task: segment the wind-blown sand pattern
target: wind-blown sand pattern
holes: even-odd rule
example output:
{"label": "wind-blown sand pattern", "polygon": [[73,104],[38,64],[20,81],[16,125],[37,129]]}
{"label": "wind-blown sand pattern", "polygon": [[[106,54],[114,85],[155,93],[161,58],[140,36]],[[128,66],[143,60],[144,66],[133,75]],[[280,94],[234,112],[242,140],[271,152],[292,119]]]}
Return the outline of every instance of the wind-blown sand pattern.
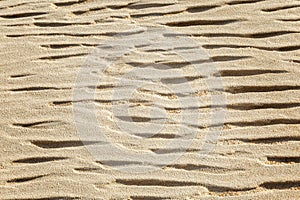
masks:
{"label": "wind-blown sand pattern", "polygon": [[[0,56],[0,138],[0,199],[147,199],[300,199],[300,80],[300,0],[166,0],[160,1],[108,0],[0,0],[0,45],[2,50]],[[109,139],[118,144],[131,149],[171,155],[186,151],[179,160],[158,170],[139,174],[127,173],[112,169],[109,164],[117,166],[143,165],[122,160],[97,160],[85,147],[95,145],[95,141],[81,141],[76,130],[73,108],[73,88],[78,72],[97,45],[111,39],[117,34],[127,31],[136,26],[162,27],[186,35],[200,44],[220,73],[213,76],[221,77],[224,89],[215,92],[226,95],[226,109],[219,105],[211,105],[210,93],[203,83],[204,78],[190,70],[191,65],[159,49],[139,50],[126,56],[107,71],[105,81],[96,87],[96,98],[91,101],[97,109],[99,123],[103,124]],[[109,109],[122,103],[122,99],[109,100],[115,85],[113,81],[128,69],[135,69],[150,63],[161,63],[173,69],[185,69],[187,82],[198,90],[190,95],[202,102],[199,107],[181,107],[174,103],[176,97],[172,92],[155,88],[140,90],[135,93],[131,100],[133,120],[140,123],[158,123],[159,118],[150,119],[144,109],[158,106],[169,115],[162,132],[148,138],[124,134],[116,125]],[[175,116],[185,109],[201,114],[204,120],[209,118],[211,109],[225,109],[226,115],[220,136],[217,141],[212,141],[214,148],[208,155],[200,159],[201,144],[209,127],[205,121],[198,124],[181,124],[185,128],[197,131],[197,136],[189,149],[169,148],[164,145],[173,138],[181,135],[176,131],[180,121]],[[165,82],[182,85],[182,77],[166,77]],[[125,116],[116,116],[121,122],[130,123]],[[182,49],[190,49],[182,43]]]}

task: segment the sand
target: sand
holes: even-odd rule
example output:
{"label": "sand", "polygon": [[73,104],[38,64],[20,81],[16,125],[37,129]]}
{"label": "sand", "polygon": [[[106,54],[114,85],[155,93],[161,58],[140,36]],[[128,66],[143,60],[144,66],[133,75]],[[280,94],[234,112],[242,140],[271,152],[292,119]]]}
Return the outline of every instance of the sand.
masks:
{"label": "sand", "polygon": [[0,45],[2,50],[0,56],[0,199],[162,199],[300,199],[300,115],[300,2],[296,0],[156,0],[143,1],[127,0],[41,0],[0,0]]}

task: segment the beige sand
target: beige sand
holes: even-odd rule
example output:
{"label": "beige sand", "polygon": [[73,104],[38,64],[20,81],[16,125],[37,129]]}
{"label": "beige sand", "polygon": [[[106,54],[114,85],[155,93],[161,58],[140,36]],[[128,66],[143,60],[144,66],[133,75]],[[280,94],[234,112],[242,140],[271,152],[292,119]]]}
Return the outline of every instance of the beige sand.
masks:
{"label": "beige sand", "polygon": [[[300,199],[300,114],[300,2],[296,0],[170,0],[155,1],[114,0],[0,0],[0,7],[0,99],[1,103],[0,122],[0,199],[191,199]],[[191,65],[159,49],[140,50],[125,56],[107,70],[105,78],[96,90],[95,104],[99,122],[104,128],[110,141],[137,152],[154,152],[160,148],[164,155],[175,155],[186,151],[177,161],[149,172],[137,174],[114,170],[108,163],[115,163],[119,166],[135,166],[141,163],[131,163],[125,160],[99,160],[89,152],[80,140],[75,126],[73,108],[74,100],[72,91],[78,73],[95,47],[99,44],[112,39],[115,35],[137,26],[163,27],[186,35],[199,43],[207,53],[221,76],[224,89],[212,92],[205,87],[205,79],[191,71]],[[130,104],[134,119],[141,124],[160,123],[148,119],[147,108],[157,106],[167,114],[163,130],[155,136],[147,138],[125,134],[116,124],[111,109],[122,103],[122,99],[114,98],[114,104],[110,102],[114,81],[128,70],[137,68],[141,65],[156,62],[184,71],[189,83],[196,91],[189,95],[201,101],[200,107],[184,108],[176,103],[177,95],[162,88],[144,88],[133,94]],[[199,152],[211,123],[205,119],[211,119],[211,98],[213,94],[225,95],[227,108],[214,108],[226,111],[226,117],[221,128],[222,134],[217,141],[208,141],[214,148],[205,158],[199,158]],[[172,138],[179,135],[178,125],[196,131],[196,136],[188,149],[173,148],[166,145]],[[185,109],[201,114],[202,120],[195,124],[183,124],[178,115]],[[170,76],[168,80],[180,82],[180,77]],[[121,122],[129,123],[125,118],[120,117]],[[96,144],[85,142],[91,146]],[[187,48],[184,43],[181,48]]]}

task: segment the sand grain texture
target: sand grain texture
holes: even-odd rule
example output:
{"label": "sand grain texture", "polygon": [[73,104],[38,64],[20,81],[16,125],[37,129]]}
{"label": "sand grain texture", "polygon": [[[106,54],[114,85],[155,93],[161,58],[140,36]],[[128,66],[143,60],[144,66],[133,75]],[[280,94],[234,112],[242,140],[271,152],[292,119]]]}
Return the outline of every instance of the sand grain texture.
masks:
{"label": "sand grain texture", "polygon": [[[300,0],[176,0],[150,1],[120,0],[111,1],[103,0],[0,0],[0,99],[1,103],[0,112],[0,199],[147,199],[300,199],[300,194],[300,33]],[[73,115],[72,89],[78,72],[88,56],[97,45],[106,40],[137,25],[164,27],[186,35],[198,42],[207,53],[217,68],[225,89],[217,92],[226,95],[226,116],[222,134],[216,143],[213,151],[203,159],[199,159],[198,154],[207,129],[206,122],[191,125],[187,124],[182,125],[198,132],[195,142],[178,161],[157,171],[140,174],[123,173],[112,169],[100,160],[91,156],[76,133]],[[178,135],[176,125],[181,121],[175,117],[183,109],[189,109],[193,112],[199,112],[205,119],[209,116],[211,101],[202,81],[205,77],[196,76],[189,69],[190,65],[174,58],[161,50],[141,50],[127,56],[108,71],[106,81],[97,87],[94,102],[99,114],[98,120],[104,124],[110,139],[126,147],[138,150],[153,151],[161,149],[163,154],[178,154],[182,150],[165,147],[166,142]],[[201,107],[181,107],[174,103],[172,93],[153,88],[137,92],[132,101],[134,120],[140,123],[154,123],[139,109],[158,106],[171,116],[162,132],[150,138],[132,137],[122,133],[114,123],[111,112],[107,109],[122,103],[122,99],[115,99],[113,103],[108,100],[114,87],[113,82],[120,74],[120,69],[133,69],[145,64],[156,62],[165,64],[172,68],[185,70],[190,84],[196,87],[198,92],[194,94],[202,103]],[[132,163],[120,160],[111,160],[110,163],[127,166],[141,163]],[[181,77],[166,77],[166,81],[176,84],[181,84]],[[94,141],[83,141],[88,145],[95,145]],[[126,123],[127,117],[118,116]],[[219,109],[224,109],[219,105],[212,105]]]}

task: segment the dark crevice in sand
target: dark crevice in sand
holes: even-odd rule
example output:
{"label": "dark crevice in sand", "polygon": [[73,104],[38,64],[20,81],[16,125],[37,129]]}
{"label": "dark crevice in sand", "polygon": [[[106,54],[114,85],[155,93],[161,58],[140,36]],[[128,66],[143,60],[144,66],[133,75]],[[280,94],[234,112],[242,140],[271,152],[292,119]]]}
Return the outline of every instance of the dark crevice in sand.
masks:
{"label": "dark crevice in sand", "polygon": [[262,38],[266,38],[275,37],[283,35],[291,34],[296,33],[300,33],[300,32],[292,31],[271,31],[271,32],[253,33],[246,33],[242,34],[236,33],[210,33],[196,34],[192,34],[192,36],[196,36],[213,37],[233,37],[250,38],[257,39]]}
{"label": "dark crevice in sand", "polygon": [[191,77],[186,77],[170,78],[164,78],[160,79],[160,82],[164,84],[180,84],[187,83],[193,81],[198,80],[202,78],[203,78],[205,77],[197,76],[193,77],[189,76]]}
{"label": "dark crevice in sand", "polygon": [[101,168],[91,167],[82,167],[81,168],[77,168],[73,169],[76,171],[83,172],[91,172],[101,170]]}
{"label": "dark crevice in sand", "polygon": [[[178,169],[192,171],[201,171],[211,173],[224,173],[234,171],[244,171],[244,169],[240,169],[234,168],[236,169],[231,169],[220,167],[210,166],[206,165],[186,164],[174,164],[170,165],[165,166],[169,168]],[[104,161],[98,161],[96,162],[103,165],[114,166],[119,166],[138,165],[150,165],[159,167],[163,167],[165,165],[159,165],[152,163],[134,161],[130,161],[112,160],[108,160]]]}
{"label": "dark crevice in sand", "polygon": [[[267,160],[270,161],[281,163],[300,163],[300,157],[292,157],[294,156],[287,157],[273,156],[269,156],[268,155]],[[300,141],[300,137],[297,137],[295,141]]]}
{"label": "dark crevice in sand", "polygon": [[67,141],[60,141],[42,140],[35,140],[30,142],[32,143],[32,144],[41,148],[49,149],[56,148],[60,148],[77,147],[81,147],[87,145],[100,144],[104,144],[104,142],[92,141],[71,141],[73,140]]}
{"label": "dark crevice in sand", "polygon": [[228,48],[253,48],[262,50],[271,51],[277,51],[282,52],[291,51],[295,51],[300,49],[300,45],[289,46],[279,47],[262,47],[247,45],[231,45],[227,44],[221,45],[217,44],[219,45],[203,45],[202,47],[206,49],[211,49]]}
{"label": "dark crevice in sand", "polygon": [[94,7],[96,8],[91,8],[87,10],[83,10],[73,11],[72,13],[76,15],[81,15],[87,13],[89,13],[97,11],[103,10],[106,8],[104,7]]}
{"label": "dark crevice in sand", "polygon": [[27,12],[23,13],[11,14],[4,15],[0,15],[0,17],[7,19],[25,18],[26,17],[41,16],[39,15],[49,14],[46,12]]}
{"label": "dark crevice in sand", "polygon": [[21,3],[10,5],[11,6],[1,7],[0,9],[13,8],[25,5],[27,5],[35,2],[30,1],[32,2]]}
{"label": "dark crevice in sand", "polygon": [[155,121],[158,120],[163,120],[166,118],[150,118],[146,117],[134,116],[114,116],[120,120],[128,122],[138,122],[142,123]]}
{"label": "dark crevice in sand", "polygon": [[268,144],[279,143],[293,141],[300,141],[300,137],[286,136],[282,136],[284,137],[276,137],[260,138],[251,139],[241,138],[226,140],[223,141],[241,141],[245,143],[262,144]]}
{"label": "dark crevice in sand", "polygon": [[266,182],[262,184],[260,184],[260,187],[262,187],[270,190],[275,189],[279,190],[295,188],[300,187],[300,181],[287,181],[283,182]]}
{"label": "dark crevice in sand", "polygon": [[102,104],[110,104],[114,102],[117,102],[117,100],[111,100],[107,99],[109,100],[102,99],[102,100],[97,99],[93,101],[100,104],[104,103]]}
{"label": "dark crevice in sand", "polygon": [[118,87],[112,84],[108,84],[106,85],[102,85],[92,86],[88,86],[88,88],[93,89],[101,89],[99,90],[108,89],[112,89]]}
{"label": "dark crevice in sand", "polygon": [[278,21],[287,22],[296,22],[300,21],[300,18],[296,18],[294,19],[277,19]]}
{"label": "dark crevice in sand", "polygon": [[295,90],[299,90],[300,88],[300,86],[288,85],[280,85],[276,86],[239,86],[229,87],[225,89],[225,93],[226,92],[233,94],[247,93],[256,92],[269,92],[280,91]]}
{"label": "dark crevice in sand", "polygon": [[28,123],[13,123],[12,125],[14,126],[26,128],[35,128],[47,126],[52,125],[59,123],[61,123],[61,121],[47,120],[49,121],[43,121]]}
{"label": "dark crevice in sand", "polygon": [[[191,62],[185,61],[183,61],[179,62],[181,61],[175,62],[177,61],[160,62],[159,63],[167,66],[173,68],[180,68],[184,67],[188,65],[196,64],[211,63],[212,61],[208,59],[204,59],[206,60],[202,60],[190,61]],[[165,69],[168,70],[168,69],[169,68]],[[156,66],[159,67],[161,66]]]}
{"label": "dark crevice in sand", "polygon": [[243,4],[241,5],[256,3],[266,1],[264,0],[239,0],[235,1],[228,2],[225,4],[232,5],[238,5]]}
{"label": "dark crevice in sand", "polygon": [[186,11],[191,13],[195,13],[207,11],[215,8],[220,7],[216,5],[208,5],[206,6],[195,6],[187,8]]}
{"label": "dark crevice in sand", "polygon": [[167,187],[186,186],[196,186],[201,184],[196,182],[180,181],[165,180],[153,179],[116,179],[116,183],[129,186],[163,186]]}
{"label": "dark crevice in sand", "polygon": [[[153,95],[157,95],[161,97],[166,97],[170,99],[172,99],[174,97],[174,93],[167,93],[157,92],[152,90],[144,89],[139,89],[140,94],[141,93],[145,93]],[[182,96],[180,97],[186,96],[186,94],[180,93],[179,92],[175,94],[178,96]]]}
{"label": "dark crevice in sand", "polygon": [[54,101],[49,104],[51,104],[59,106],[67,106],[72,105],[73,101]]}
{"label": "dark crevice in sand", "polygon": [[230,19],[226,20],[191,20],[187,21],[169,22],[164,25],[166,25],[172,27],[178,27],[195,26],[213,25],[225,25],[241,21],[242,20],[233,19]]}
{"label": "dark crevice in sand", "polygon": [[69,23],[63,22],[36,22],[32,24],[36,25],[34,26],[43,27],[62,27],[69,26],[84,25],[89,25],[92,23],[78,23],[72,22],[74,23],[68,22]]}
{"label": "dark crevice in sand", "polygon": [[151,102],[152,101],[136,98],[138,99],[129,99],[128,101],[129,103],[138,104],[150,104]]}
{"label": "dark crevice in sand", "polygon": [[[185,110],[195,110],[209,108],[220,108],[244,111],[246,110],[267,109],[284,109],[291,108],[300,107],[300,103],[239,103],[237,104],[217,105],[213,105],[194,107],[180,108],[166,107],[162,107],[167,111],[174,112],[178,112]],[[73,104],[75,102],[75,103],[80,102],[84,102],[86,101],[54,101],[49,104],[52,104],[58,106],[69,106]],[[96,100],[94,101],[98,103],[113,103],[113,102],[117,103],[119,101],[105,100]],[[153,104],[149,104],[152,102],[146,101],[132,101],[130,103],[142,104],[155,105]],[[176,135],[170,134],[160,134],[164,139],[164,137],[171,138],[176,137]],[[94,100],[89,100],[93,103]],[[133,105],[129,107],[133,107],[136,105]],[[152,136],[155,137],[159,137],[157,136]]]}
{"label": "dark crevice in sand", "polygon": [[[181,68],[190,65],[194,64],[211,63],[212,61],[208,59],[204,60],[200,60],[187,62],[188,61],[177,61],[179,62],[174,61],[170,61],[166,62],[162,61],[155,62],[162,65],[152,64],[152,66],[151,63],[133,62],[129,62],[125,64],[127,64],[136,67],[144,68],[146,67],[150,67],[155,69],[164,70],[168,70],[171,68]],[[156,51],[160,51],[158,50],[153,50]],[[161,66],[164,65],[166,66]],[[164,67],[167,66],[169,67]]]}
{"label": "dark crevice in sand", "polygon": [[[228,109],[239,110],[246,110],[263,109],[284,109],[298,107],[300,106],[300,103],[256,103],[258,104],[252,103],[241,103],[239,104],[230,104],[226,105],[227,110]],[[216,106],[210,106],[213,107],[218,107]]]}
{"label": "dark crevice in sand", "polygon": [[85,33],[87,34],[81,33],[41,33],[23,34],[9,34],[5,36],[7,37],[17,38],[19,37],[40,36],[64,36],[79,37],[83,37],[100,36],[113,36],[119,33],[111,32],[107,32],[105,33],[98,33],[100,34],[92,33]]}
{"label": "dark crevice in sand", "polygon": [[95,11],[99,11],[104,9],[104,7],[97,7],[89,9],[89,12]]}
{"label": "dark crevice in sand", "polygon": [[83,46],[90,47],[94,47],[98,46],[98,44],[94,44],[82,43],[77,43],[79,44],[74,43],[71,43],[67,44],[44,44],[40,46],[44,48],[57,49],[63,49],[73,47],[78,47]]}
{"label": "dark crevice in sand", "polygon": [[[176,69],[178,68],[182,68],[191,65],[195,64],[212,63],[212,60],[207,59],[205,60],[201,60],[193,61],[187,62],[189,61],[171,61],[167,62],[163,61],[159,61],[152,64],[152,63],[133,62],[131,62],[125,63],[134,67],[145,68],[151,68],[161,70],[169,70],[172,68]],[[192,78],[193,78],[193,76],[189,76]],[[197,77],[201,78],[199,76],[199,75]]]}
{"label": "dark crevice in sand", "polygon": [[11,75],[10,78],[14,79],[26,77],[36,75],[34,74],[18,74],[16,75]]}
{"label": "dark crevice in sand", "polygon": [[114,166],[118,166],[133,165],[140,165],[144,164],[141,162],[133,161],[129,161],[113,160],[106,160],[104,161],[98,161],[96,162],[103,165]]}
{"label": "dark crevice in sand", "polygon": [[127,6],[131,4],[124,4],[126,5],[111,5],[105,6],[108,8],[114,10],[118,10],[124,8],[126,8],[129,7]]}
{"label": "dark crevice in sand", "polygon": [[59,90],[72,89],[68,87],[64,88],[50,87],[35,86],[37,87],[26,87],[22,88],[10,89],[10,91],[15,92],[23,92],[26,91],[24,92],[28,91],[26,92],[35,91],[39,91],[54,90]]}
{"label": "dark crevice in sand", "polygon": [[206,125],[195,125],[187,123],[182,123],[180,124],[185,125],[188,127],[200,129],[221,128],[223,128],[229,126],[229,127],[233,126],[238,127],[249,127],[253,126],[253,127],[257,126],[261,126],[280,125],[287,125],[300,124],[300,119],[287,119],[281,118],[279,119],[267,119],[252,121],[247,121],[229,122],[216,124]]}
{"label": "dark crevice in sand", "polygon": [[79,11],[73,11],[72,13],[75,15],[81,15],[90,11],[85,11],[81,10]]}
{"label": "dark crevice in sand", "polygon": [[201,46],[197,46],[193,47],[176,47],[171,49],[170,47],[170,49],[162,48],[160,49],[156,47],[157,48],[151,49],[147,49],[141,51],[143,52],[148,52],[146,53],[156,52],[164,54],[163,53],[165,52],[170,53],[167,51],[174,50],[183,50],[196,49],[200,47]]}
{"label": "dark crevice in sand", "polygon": [[5,26],[9,27],[13,27],[22,26],[20,27],[26,26],[30,26],[30,24],[28,23],[22,23],[18,24],[13,24],[5,25]]}
{"label": "dark crevice in sand", "polygon": [[63,2],[65,1],[59,2],[54,3],[54,5],[61,7],[70,6],[77,4],[83,3],[84,2],[88,0],[78,0],[76,1],[67,1]]}
{"label": "dark crevice in sand", "polygon": [[79,44],[49,44],[47,45],[41,45],[41,47],[55,49],[64,49],[66,48],[73,47],[82,46]]}
{"label": "dark crevice in sand", "polygon": [[81,45],[87,47],[96,47],[100,44],[93,44],[83,43],[79,45]]}
{"label": "dark crevice in sand", "polygon": [[287,6],[284,6],[272,8],[266,9],[262,9],[262,11],[267,12],[272,12],[284,10],[295,8],[300,7],[300,5],[291,5]]}
{"label": "dark crevice in sand", "polygon": [[143,134],[138,135],[140,134],[135,134],[138,136],[144,137],[149,138],[147,137],[153,138],[157,138],[170,139],[183,137],[181,135],[173,134],[169,133],[171,134],[158,133],[154,135],[152,134],[149,135],[145,134],[141,135]]}
{"label": "dark crevice in sand", "polygon": [[79,53],[75,54],[61,55],[48,56],[38,58],[40,59],[43,60],[55,60],[69,58],[76,57],[80,57],[88,55],[87,53]]}
{"label": "dark crevice in sand", "polygon": [[240,70],[221,70],[216,73],[215,76],[220,77],[218,76],[225,77],[243,76],[261,75],[262,74],[277,74],[288,73],[288,71],[284,70],[272,70],[258,69],[248,70],[242,69],[238,69]]}
{"label": "dark crevice in sand", "polygon": [[234,171],[244,171],[244,169],[237,169],[231,168],[231,169],[220,167],[204,165],[188,164],[175,164],[171,165],[166,166],[168,167],[177,169],[181,169],[191,171],[200,171],[214,173],[224,173]]}
{"label": "dark crevice in sand", "polygon": [[101,100],[85,99],[87,100],[71,101],[56,101],[50,102],[50,105],[61,106],[69,106],[73,104],[74,103],[82,103],[80,102],[84,103],[82,102],[89,103],[87,102],[103,103],[107,104],[108,103],[112,103],[116,101],[110,100]]}
{"label": "dark crevice in sand", "polygon": [[215,62],[225,62],[232,61],[241,60],[245,59],[252,58],[251,56],[215,56],[211,57],[211,60]]}
{"label": "dark crevice in sand", "polygon": [[289,60],[287,61],[292,62],[300,64],[300,60]]}
{"label": "dark crevice in sand", "polygon": [[245,103],[229,104],[229,103],[226,105],[213,105],[194,107],[178,108],[168,107],[164,107],[165,110],[173,112],[179,112],[183,110],[194,110],[210,108],[222,108],[226,109],[239,110],[243,111],[246,110],[265,109],[285,109],[289,108],[300,107],[300,103]]}
{"label": "dark crevice in sand", "polygon": [[13,161],[15,163],[40,163],[49,162],[61,160],[67,159],[67,157],[33,157],[29,158],[21,159]]}
{"label": "dark crevice in sand", "polygon": [[19,183],[31,181],[36,179],[44,177],[46,175],[41,175],[37,176],[29,177],[22,178],[18,178],[6,181],[8,182],[6,183]]}
{"label": "dark crevice in sand", "polygon": [[132,3],[134,4],[129,4],[128,7],[130,9],[137,9],[135,10],[150,8],[159,8],[167,6],[174,5],[174,3]]}
{"label": "dark crevice in sand", "polygon": [[280,124],[300,124],[300,119],[265,119],[267,120],[263,120],[249,121],[237,122],[225,123],[225,125],[231,125],[239,127],[256,126],[264,126]]}
{"label": "dark crevice in sand", "polygon": [[130,14],[131,17],[134,18],[151,17],[156,17],[168,15],[172,14],[176,14],[184,12],[185,11],[171,11],[173,12],[168,12],[160,13],[156,12],[152,13],[140,14]]}
{"label": "dark crevice in sand", "polygon": [[202,150],[198,149],[180,149],[174,148],[172,149],[149,149],[153,152],[157,154],[165,154],[178,153],[193,152],[199,152]]}
{"label": "dark crevice in sand", "polygon": [[196,182],[186,181],[178,181],[168,180],[150,179],[116,179],[116,183],[129,186],[156,186],[171,187],[175,187],[194,186],[201,186],[205,187],[211,192],[227,192],[248,191],[256,188],[235,188],[219,186],[209,184],[205,184]]}

